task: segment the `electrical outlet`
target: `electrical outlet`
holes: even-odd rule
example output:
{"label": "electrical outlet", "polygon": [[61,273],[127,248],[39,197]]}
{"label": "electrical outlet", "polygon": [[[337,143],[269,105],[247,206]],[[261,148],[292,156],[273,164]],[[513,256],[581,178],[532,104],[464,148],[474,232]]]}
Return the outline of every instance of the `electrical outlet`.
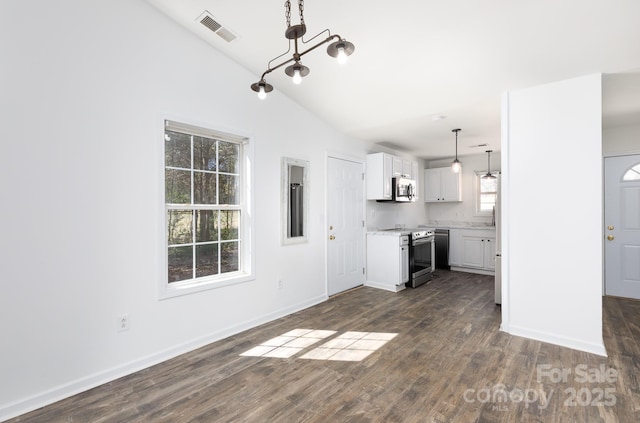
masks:
{"label": "electrical outlet", "polygon": [[126,331],[129,330],[130,326],[130,319],[128,314],[123,314],[117,317],[117,328],[118,332]]}

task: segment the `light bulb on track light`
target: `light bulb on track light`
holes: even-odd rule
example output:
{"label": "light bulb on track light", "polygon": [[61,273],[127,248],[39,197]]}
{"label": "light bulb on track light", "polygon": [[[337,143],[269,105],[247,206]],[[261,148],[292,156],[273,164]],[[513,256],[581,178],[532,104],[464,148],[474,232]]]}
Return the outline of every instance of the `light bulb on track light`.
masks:
{"label": "light bulb on track light", "polygon": [[344,64],[346,63],[348,59],[348,55],[346,53],[344,47],[338,47],[338,49],[337,62],[340,64]]}
{"label": "light bulb on track light", "polygon": [[258,98],[262,100],[266,99],[267,95],[267,94],[263,86],[259,87]]}
{"label": "light bulb on track light", "polygon": [[302,81],[302,77],[299,69],[295,69],[294,72],[292,79],[294,84],[299,85]]}

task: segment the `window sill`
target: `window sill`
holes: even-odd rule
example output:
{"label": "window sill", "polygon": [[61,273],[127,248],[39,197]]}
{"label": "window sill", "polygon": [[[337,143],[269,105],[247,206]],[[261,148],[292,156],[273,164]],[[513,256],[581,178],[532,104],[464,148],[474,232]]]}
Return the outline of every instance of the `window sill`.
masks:
{"label": "window sill", "polygon": [[474,217],[487,218],[491,219],[493,214],[491,213],[479,213],[477,212],[472,215]]}
{"label": "window sill", "polygon": [[195,282],[191,280],[171,283],[163,283],[160,289],[159,300],[162,300],[190,294],[242,283],[256,279],[253,273],[239,272],[225,274],[224,277],[214,277]]}

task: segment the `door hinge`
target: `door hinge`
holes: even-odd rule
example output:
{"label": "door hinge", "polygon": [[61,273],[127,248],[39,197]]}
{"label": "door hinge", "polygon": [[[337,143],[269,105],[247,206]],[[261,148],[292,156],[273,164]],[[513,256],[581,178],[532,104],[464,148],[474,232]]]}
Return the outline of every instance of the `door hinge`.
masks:
{"label": "door hinge", "polygon": [[365,273],[365,268],[363,267],[362,271],[363,269],[363,276]]}
{"label": "door hinge", "polygon": [[362,179],[364,182],[365,178],[365,174],[363,171],[362,175]]}
{"label": "door hinge", "polygon": [[365,222],[366,221],[362,220],[362,227],[365,227]]}

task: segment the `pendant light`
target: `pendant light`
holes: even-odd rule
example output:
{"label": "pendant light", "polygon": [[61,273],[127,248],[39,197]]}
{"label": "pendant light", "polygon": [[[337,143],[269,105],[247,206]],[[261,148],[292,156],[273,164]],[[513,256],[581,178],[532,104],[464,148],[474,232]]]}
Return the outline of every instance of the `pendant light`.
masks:
{"label": "pendant light", "polygon": [[[355,47],[353,43],[349,42],[338,34],[331,34],[328,28],[306,41],[303,38],[306,32],[306,26],[303,15],[304,7],[304,0],[298,0],[298,8],[300,20],[299,24],[291,25],[291,0],[285,0],[285,15],[287,27],[285,31],[285,36],[289,41],[289,49],[284,53],[269,61],[267,68],[259,81],[251,85],[251,89],[258,94],[259,99],[265,99],[268,93],[273,91],[273,86],[265,81],[265,76],[275,70],[284,66],[287,66],[284,70],[287,75],[292,78],[293,83],[297,85],[302,82],[302,78],[310,74],[310,68],[302,64],[301,59],[304,55],[327,43],[331,43],[327,46],[327,54],[337,59],[338,63],[343,64],[354,51]],[[320,36],[325,33],[325,38],[306,49],[301,52],[299,48]],[[293,43],[293,53],[291,57],[283,59],[280,63],[274,64],[274,62],[291,52],[291,43]]]}
{"label": "pendant light", "polygon": [[496,176],[492,174],[491,175],[490,166],[490,155],[492,151],[493,150],[486,150],[486,152],[488,155],[488,167],[487,174],[483,175],[482,178],[485,179],[496,179]]}
{"label": "pendant light", "polygon": [[455,173],[459,173],[461,170],[461,163],[458,159],[457,155],[458,149],[458,132],[462,130],[458,128],[459,129],[454,129],[451,131],[455,133],[455,143],[456,147],[455,154],[455,158],[453,162],[452,163],[452,171]]}

